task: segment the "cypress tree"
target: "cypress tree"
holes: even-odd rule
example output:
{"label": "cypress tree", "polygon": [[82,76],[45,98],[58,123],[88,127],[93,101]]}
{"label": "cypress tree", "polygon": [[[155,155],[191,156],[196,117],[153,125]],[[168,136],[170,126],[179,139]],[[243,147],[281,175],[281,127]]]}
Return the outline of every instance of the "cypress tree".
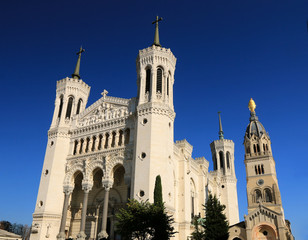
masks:
{"label": "cypress tree", "polygon": [[204,229],[205,239],[208,240],[227,240],[229,236],[229,231],[228,233],[229,225],[225,215],[223,212],[224,208],[225,210],[225,205],[220,204],[219,200],[218,200],[214,194],[214,198],[211,193],[210,195],[209,193],[209,198],[205,205],[205,214]]}
{"label": "cypress tree", "polygon": [[162,208],[163,204],[162,189],[161,178],[159,174],[158,176],[156,176],[154,192],[154,205],[159,206],[161,206]]}

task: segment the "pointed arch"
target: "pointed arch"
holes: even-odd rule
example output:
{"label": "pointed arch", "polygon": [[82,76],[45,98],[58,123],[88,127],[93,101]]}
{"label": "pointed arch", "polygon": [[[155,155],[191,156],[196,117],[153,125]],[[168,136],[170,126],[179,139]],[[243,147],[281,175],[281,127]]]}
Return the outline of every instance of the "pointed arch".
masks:
{"label": "pointed arch", "polygon": [[220,163],[220,168],[223,169],[224,169],[224,154],[221,150],[219,153]]}
{"label": "pointed arch", "polygon": [[70,96],[68,99],[67,108],[65,118],[70,118],[71,116],[71,115],[73,104],[74,99],[73,96]]}
{"label": "pointed arch", "polygon": [[149,68],[147,69],[146,70],[146,82],[145,89],[145,93],[149,93],[151,88],[151,69]]}
{"label": "pointed arch", "polygon": [[230,160],[231,156],[229,151],[227,151],[226,158],[227,164],[227,168],[230,169]]}
{"label": "pointed arch", "polygon": [[61,95],[60,98],[60,102],[58,114],[58,115],[59,120],[61,117],[63,106],[63,95]]}
{"label": "pointed arch", "polygon": [[79,114],[81,109],[82,103],[83,102],[81,98],[78,100],[77,108],[76,113],[77,114]]}
{"label": "pointed arch", "polygon": [[79,172],[83,175],[83,179],[85,175],[84,170],[84,168],[82,164],[80,163],[78,163],[74,165],[70,167],[70,168],[66,174],[65,175],[64,182],[64,186],[69,185],[67,186],[71,185],[69,186],[74,186],[74,177],[75,177],[77,172]]}
{"label": "pointed arch", "polygon": [[162,83],[163,71],[161,67],[158,67],[157,70],[157,77],[156,88],[156,92],[158,93],[162,93]]}

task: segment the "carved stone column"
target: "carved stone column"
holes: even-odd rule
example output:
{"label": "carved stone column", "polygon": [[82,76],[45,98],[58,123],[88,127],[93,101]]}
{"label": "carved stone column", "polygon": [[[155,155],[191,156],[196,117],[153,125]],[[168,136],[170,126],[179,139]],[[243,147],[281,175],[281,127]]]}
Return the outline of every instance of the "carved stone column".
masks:
{"label": "carved stone column", "polygon": [[96,137],[94,144],[94,151],[98,151],[99,137],[99,135],[94,136]]}
{"label": "carved stone column", "polygon": [[77,236],[77,240],[85,240],[87,236],[86,236],[85,232],[86,216],[87,211],[88,197],[89,192],[92,188],[92,184],[87,183],[83,183],[82,186],[83,191],[84,189],[84,195],[82,209],[81,223],[80,227],[80,231]]}
{"label": "carved stone column", "polygon": [[112,145],[112,140],[113,136],[112,132],[109,133],[108,142],[108,149],[110,149]]}
{"label": "carved stone column", "polygon": [[70,196],[73,191],[73,187],[71,186],[65,186],[64,189],[64,201],[62,215],[60,227],[59,234],[57,235],[57,239],[60,240],[65,240],[66,236],[65,235],[65,230],[67,215],[68,205]]}
{"label": "carved stone column", "polygon": [[[79,153],[77,154],[82,154],[83,152],[83,150],[82,149],[85,143],[83,139],[81,139],[79,141],[79,148],[77,152]],[[83,143],[82,141],[83,140]]]}
{"label": "carved stone column", "polygon": [[[79,154],[80,144],[80,140],[76,140],[77,142],[76,147],[74,146],[76,148],[72,150],[74,151],[75,150],[75,155],[78,155]],[[74,155],[74,152],[73,153]]]}
{"label": "carved stone column", "polygon": [[124,130],[122,130],[121,141],[121,146],[124,146],[125,145],[125,141],[124,143],[125,139],[125,134]]}
{"label": "carved stone column", "polygon": [[88,146],[88,152],[92,152],[92,149],[93,145],[92,147],[93,141],[93,137],[90,137],[89,143]]}
{"label": "carved stone column", "polygon": [[156,72],[156,66],[152,66],[151,73],[151,88],[150,97],[151,101],[155,99],[156,99],[156,81],[155,77],[156,75],[155,70]]}
{"label": "carved stone column", "polygon": [[98,235],[99,240],[103,239],[107,239],[108,237],[108,235],[106,231],[107,224],[108,208],[109,196],[109,192],[114,182],[108,179],[107,180],[103,180],[102,184],[105,189],[104,204],[103,208],[102,225],[101,231]]}
{"label": "carved stone column", "polygon": [[115,139],[115,143],[114,147],[118,147],[119,146],[118,142],[119,144],[119,131],[116,131]]}
{"label": "carved stone column", "polygon": [[107,134],[103,134],[102,136],[101,145],[101,150],[105,148],[106,138],[107,140],[106,135]]}

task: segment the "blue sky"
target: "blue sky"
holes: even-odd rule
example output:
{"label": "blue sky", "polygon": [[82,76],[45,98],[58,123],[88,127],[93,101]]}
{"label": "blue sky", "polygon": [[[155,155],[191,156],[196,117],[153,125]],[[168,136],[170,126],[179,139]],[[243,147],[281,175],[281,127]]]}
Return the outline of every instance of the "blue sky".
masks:
{"label": "blue sky", "polygon": [[0,137],[0,180],[2,184],[0,202],[0,220],[31,224],[47,142],[47,134],[52,118],[55,97],[56,81],[72,74],[76,63],[76,54],[81,44],[86,50],[81,59],[81,78],[92,87],[88,105],[99,99],[103,90],[107,89],[111,96],[129,98],[137,96],[135,61],[139,50],[151,46],[154,35],[154,27],[151,23],[157,15],[164,17],[160,27],[160,43],[171,50],[177,58],[174,92],[174,102],[176,114],[175,127],[175,140],[186,138],[194,147],[193,157],[205,156],[212,166],[209,143],[218,138],[218,120],[217,111],[221,111],[225,138],[235,141],[235,163],[238,182],[238,194],[241,220],[247,211],[246,187],[243,140],[245,129],[249,121],[248,100],[253,97],[257,105],[256,113],[270,135],[285,215],[291,221],[293,233],[297,239],[308,239],[306,218],[308,211],[307,201],[308,195],[307,156],[308,90],[308,36],[306,24],[308,17],[308,1],[271,1],[265,0],[253,1],[150,1],[29,1],[13,0],[0,2],[0,57],[1,104]]}

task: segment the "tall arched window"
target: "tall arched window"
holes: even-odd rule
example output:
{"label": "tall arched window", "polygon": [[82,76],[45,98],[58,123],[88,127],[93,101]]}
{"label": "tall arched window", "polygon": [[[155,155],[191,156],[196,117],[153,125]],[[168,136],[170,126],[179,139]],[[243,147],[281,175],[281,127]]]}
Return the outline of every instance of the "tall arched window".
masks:
{"label": "tall arched window", "polygon": [[79,99],[78,101],[76,113],[77,114],[81,113],[80,112],[81,105],[82,103],[82,99]]}
{"label": "tall arched window", "polygon": [[97,139],[96,140],[96,136],[93,136],[92,139],[92,145],[91,150],[92,152],[95,151],[95,147]]}
{"label": "tall arched window", "polygon": [[161,93],[162,93],[162,70],[163,69],[159,68],[157,70],[157,79],[156,88],[156,92]]}
{"label": "tall arched window", "polygon": [[191,218],[192,220],[195,214],[195,185],[193,180],[192,178],[190,182],[191,198]]}
{"label": "tall arched window", "polygon": [[260,147],[258,143],[257,145],[257,151],[259,154],[260,151]]}
{"label": "tall arched window", "polygon": [[214,162],[213,160],[214,164],[214,171],[217,170],[217,163],[216,154],[214,154],[213,158]]}
{"label": "tall arched window", "polygon": [[82,138],[80,141],[80,145],[79,154],[83,153],[82,152],[83,147],[84,143],[84,141]]}
{"label": "tall arched window", "polygon": [[60,103],[59,107],[58,118],[61,118],[61,115],[63,107],[63,95],[61,95],[60,98]]}
{"label": "tall arched window", "polygon": [[250,154],[250,146],[247,146],[246,151],[247,154]]}
{"label": "tall arched window", "polygon": [[151,69],[147,69],[146,72],[146,84],[145,93],[150,92],[151,78]]}
{"label": "tall arched window", "polygon": [[263,151],[265,152],[266,151],[265,144],[263,144]]}
{"label": "tall arched window", "polygon": [[105,144],[104,148],[107,149],[108,147],[108,142],[110,141],[110,137],[109,133],[106,133],[105,136]]}
{"label": "tall arched window", "polygon": [[256,189],[255,192],[255,202],[261,201],[262,199],[262,194],[260,190],[258,189]]}
{"label": "tall arched window", "polygon": [[123,132],[121,129],[119,132],[119,139],[118,146],[120,146],[124,143],[122,142],[123,136]]}
{"label": "tall arched window", "polygon": [[256,145],[254,143],[253,147],[254,149],[254,153],[258,152],[256,150]]}
{"label": "tall arched window", "polygon": [[222,151],[219,152],[220,164],[220,168],[224,168],[224,155]]}
{"label": "tall arched window", "polygon": [[272,202],[272,197],[271,190],[267,188],[265,190],[265,201],[268,202]]}
{"label": "tall arched window", "polygon": [[230,154],[231,153],[227,152],[226,156],[227,160],[226,158],[227,162],[227,168],[230,169]]}
{"label": "tall arched window", "polygon": [[79,141],[75,140],[74,145],[73,155],[76,155],[77,151],[78,142]]}
{"label": "tall arched window", "polygon": [[101,135],[99,135],[98,144],[98,150],[101,150],[103,148],[102,143],[103,136]]}
{"label": "tall arched window", "polygon": [[73,101],[73,97],[69,97],[68,104],[67,105],[67,109],[65,118],[70,118],[71,116]]}
{"label": "tall arched window", "polygon": [[111,147],[115,147],[115,142],[116,132],[112,132],[112,138]]}

